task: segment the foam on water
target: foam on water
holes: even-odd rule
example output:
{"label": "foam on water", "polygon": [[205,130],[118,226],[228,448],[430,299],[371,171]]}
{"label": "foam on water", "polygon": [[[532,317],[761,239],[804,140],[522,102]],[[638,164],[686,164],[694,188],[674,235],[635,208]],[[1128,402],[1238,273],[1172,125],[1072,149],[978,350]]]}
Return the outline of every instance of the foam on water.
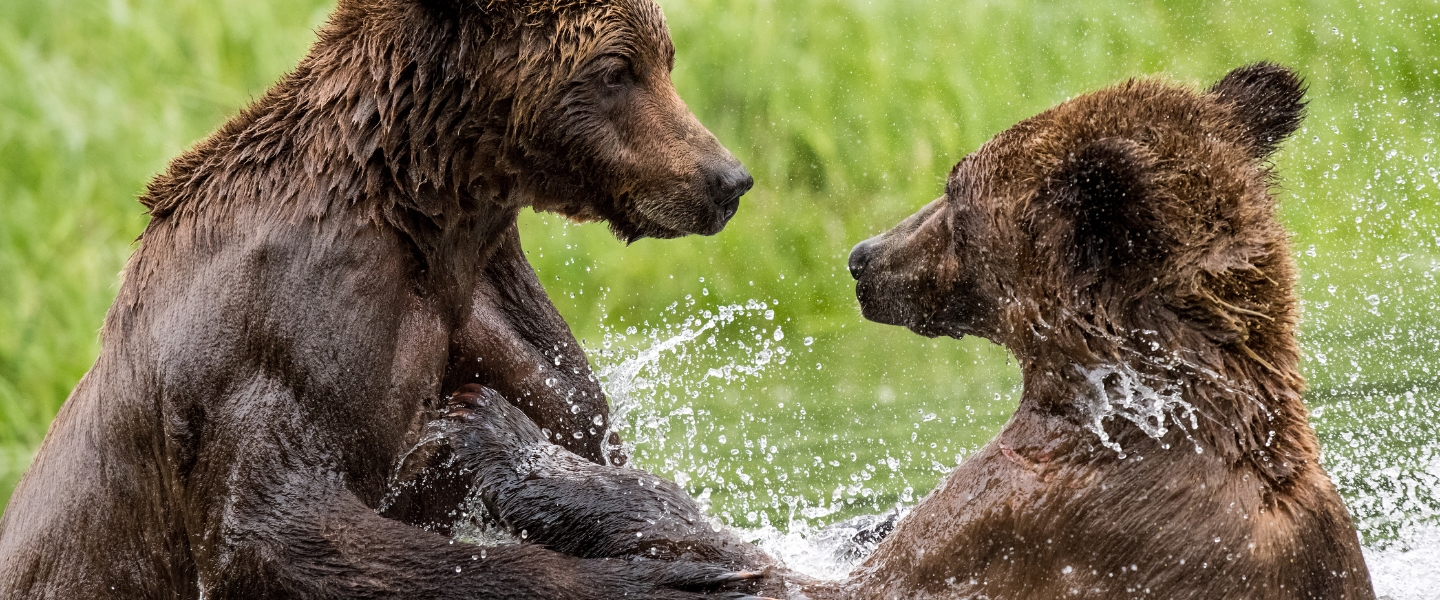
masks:
{"label": "foam on water", "polygon": [[[1432,507],[1415,509],[1407,512],[1399,508],[1402,504],[1392,497],[1389,503],[1399,514],[1388,515],[1401,521],[1396,527],[1398,534],[1395,539],[1372,544],[1365,549],[1365,557],[1373,579],[1378,597],[1382,600],[1432,600],[1440,596],[1440,516]],[[1434,457],[1418,481],[1400,479],[1401,469],[1394,467],[1387,468],[1381,475],[1401,484],[1390,488],[1412,498],[1422,486],[1428,484],[1428,493],[1440,493],[1440,488],[1434,484],[1440,481],[1440,453],[1434,445],[1426,449]],[[1373,497],[1369,500],[1384,500]]]}

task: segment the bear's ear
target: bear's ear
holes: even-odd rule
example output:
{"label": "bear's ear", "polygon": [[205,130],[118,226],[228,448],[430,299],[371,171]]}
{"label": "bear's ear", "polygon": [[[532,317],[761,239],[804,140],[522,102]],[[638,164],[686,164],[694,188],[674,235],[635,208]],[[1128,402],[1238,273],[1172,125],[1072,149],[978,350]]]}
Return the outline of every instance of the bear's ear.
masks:
{"label": "bear's ear", "polygon": [[1223,104],[1227,104],[1244,127],[1255,159],[1265,159],[1275,151],[1282,140],[1295,132],[1303,119],[1305,111],[1305,84],[1298,74],[1288,68],[1269,62],[1261,62],[1233,70],[1210,88],[1209,92]]}
{"label": "bear's ear", "polygon": [[1057,209],[1073,224],[1071,256],[1080,268],[1099,270],[1125,266],[1132,263],[1151,264],[1162,255],[1163,245],[1157,217],[1162,192],[1154,179],[1160,168],[1152,153],[1133,140],[1111,137],[1090,142],[1069,155],[1049,178],[1048,184]]}

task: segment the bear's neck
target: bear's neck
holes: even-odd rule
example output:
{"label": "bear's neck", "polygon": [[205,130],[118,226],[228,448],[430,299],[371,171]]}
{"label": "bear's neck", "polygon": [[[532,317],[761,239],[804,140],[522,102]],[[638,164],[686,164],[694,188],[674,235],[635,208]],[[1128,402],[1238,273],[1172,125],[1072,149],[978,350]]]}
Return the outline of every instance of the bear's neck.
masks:
{"label": "bear's neck", "polygon": [[1298,348],[1290,332],[1259,346],[1264,356],[1249,346],[1217,345],[1200,333],[1178,328],[1155,330],[1135,327],[1133,335],[1095,334],[1093,327],[1047,328],[1042,339],[1012,350],[1020,361],[1025,379],[1022,403],[1073,419],[1103,442],[1098,451],[1124,454],[1126,444],[1149,443],[1148,437],[1173,447],[1185,444],[1217,454],[1234,464],[1248,464],[1277,486],[1283,486],[1303,468],[1318,460],[1318,444],[1307,422],[1301,395],[1304,384],[1298,370]]}

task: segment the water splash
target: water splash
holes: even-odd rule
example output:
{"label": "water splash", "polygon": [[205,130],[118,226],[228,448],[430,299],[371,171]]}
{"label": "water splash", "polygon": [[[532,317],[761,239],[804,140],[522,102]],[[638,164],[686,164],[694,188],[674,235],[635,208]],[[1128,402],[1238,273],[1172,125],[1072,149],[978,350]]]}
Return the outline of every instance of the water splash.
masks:
{"label": "water splash", "polygon": [[445,420],[436,420],[427,424],[420,438],[396,460],[392,469],[385,496],[381,500],[377,508],[377,512],[384,512],[390,509],[403,492],[417,485],[424,485],[423,480],[400,482],[399,478],[407,461],[415,452],[428,445],[440,443],[446,439],[449,430]]}
{"label": "water splash", "polygon": [[[488,547],[521,543],[522,539],[510,533],[489,511],[482,500],[479,488],[471,490],[454,514],[451,537],[459,541],[483,547]],[[378,505],[377,512],[383,513],[390,508],[403,492],[415,486],[429,485],[429,481],[423,476],[404,482],[399,481],[400,474],[404,471],[406,461],[416,452],[429,445],[445,443],[451,433],[457,426],[455,422],[442,418],[427,423],[420,439],[398,458],[393,468],[386,494]],[[544,450],[550,452],[560,451],[559,446],[547,445]],[[479,560],[484,558],[483,550],[474,557]],[[453,463],[439,465],[442,469],[451,467]]]}
{"label": "water splash", "polygon": [[1365,548],[1364,553],[1379,600],[1432,600],[1440,586],[1440,553],[1440,526],[1433,525],[1406,532],[1406,544],[1383,549]]}
{"label": "water splash", "polygon": [[[732,384],[743,379],[761,376],[771,365],[785,365],[791,352],[780,343],[784,339],[783,326],[773,323],[776,314],[769,303],[751,299],[747,303],[721,306],[713,310],[703,308],[696,314],[680,315],[680,303],[672,303],[662,315],[661,326],[647,329],[641,336],[636,327],[630,326],[623,333],[612,330],[605,332],[601,350],[594,356],[600,364],[597,374],[610,400],[612,409],[611,431],[622,430],[629,426],[632,411],[648,406],[654,394],[676,385],[684,395],[694,399],[711,388],[714,383]],[[691,378],[693,367],[718,362],[724,364],[705,367],[704,376]],[[724,337],[716,335],[738,324],[739,335]],[[754,342],[744,339],[743,325],[748,323]],[[694,308],[696,301],[688,295],[684,309]],[[756,317],[764,318],[765,324],[756,324]],[[707,333],[712,334],[698,343],[694,343]],[[638,343],[631,343],[631,337],[640,337]]]}
{"label": "water splash", "polygon": [[598,365],[597,375],[612,404],[611,430],[625,439],[625,451],[641,465],[669,476],[703,501],[717,487],[733,491],[755,482],[733,445],[748,446],[747,459],[759,444],[762,454],[776,450],[763,439],[755,440],[747,436],[742,423],[726,425],[710,416],[707,410],[695,408],[693,401],[704,395],[715,397],[730,394],[739,402],[746,386],[788,364],[791,352],[784,344],[783,323],[777,320],[773,302],[755,300],[713,308],[696,308],[694,297],[687,297],[685,304],[673,303],[660,317],[660,324],[652,327],[647,321],[643,332],[634,326],[606,331],[600,351],[590,353]]}
{"label": "water splash", "polygon": [[[1162,439],[1169,431],[1167,421],[1183,428],[1184,421],[1189,421],[1191,431],[1199,427],[1194,407],[1182,399],[1182,391],[1172,381],[1143,375],[1127,364],[1116,365],[1104,365],[1088,370],[1076,366],[1090,384],[1093,392],[1080,405],[1087,418],[1086,429],[1097,435],[1102,445],[1116,452],[1121,459],[1126,458],[1125,452],[1117,442],[1111,440],[1105,429],[1105,421],[1120,417],[1134,424],[1151,438]],[[1195,448],[1197,453],[1204,451],[1197,442]]]}
{"label": "water splash", "polygon": [[1431,446],[1432,463],[1420,473],[1407,473],[1399,467],[1391,467],[1376,475],[1388,479],[1388,487],[1391,492],[1375,494],[1366,499],[1389,505],[1392,513],[1384,516],[1393,521],[1398,517],[1401,523],[1389,523],[1395,528],[1395,538],[1382,543],[1372,543],[1363,550],[1380,600],[1430,600],[1440,588],[1440,521],[1434,507],[1413,507],[1407,511],[1402,506],[1416,503],[1418,495],[1432,495],[1440,491],[1440,457]]}
{"label": "water splash", "polygon": [[794,523],[787,532],[770,525],[740,532],[746,541],[753,543],[797,572],[823,580],[838,581],[846,579],[852,570],[874,551],[885,535],[879,531],[887,532],[909,511],[904,509],[878,515],[864,515],[825,527],[817,527],[804,523]]}
{"label": "water splash", "polygon": [[478,490],[473,490],[461,506],[452,530],[452,536],[455,540],[482,547],[482,553],[476,556],[484,559],[483,549],[489,547],[520,544],[525,536],[523,530],[519,536],[512,533],[493,517],[481,499]]}
{"label": "water splash", "polygon": [[1322,441],[1322,462],[1344,497],[1364,543],[1366,558],[1379,598],[1393,600],[1430,600],[1440,585],[1440,430],[1432,425],[1440,420],[1440,389],[1417,387],[1401,392],[1374,391],[1361,387],[1333,392],[1313,399],[1312,420]]}
{"label": "water splash", "polygon": [[[858,496],[875,496],[871,481],[877,465],[864,465],[828,497],[807,498],[784,489],[784,475],[774,482],[762,472],[781,450],[764,435],[750,435],[745,419],[726,414],[718,418],[696,405],[703,396],[737,395],[739,403],[752,401],[745,388],[778,376],[792,375],[794,353],[785,346],[784,320],[777,317],[773,302],[755,300],[712,308],[697,308],[693,297],[671,305],[661,317],[659,325],[610,327],[598,352],[593,350],[597,375],[612,404],[611,427],[626,439],[626,449],[635,463],[672,478],[712,513],[711,498],[721,491],[729,497],[716,516],[737,533],[800,572],[820,579],[841,580],[874,549],[875,542],[857,542],[857,533],[890,516],[862,516],[828,526],[823,523]],[[808,337],[801,340],[807,349],[816,342]],[[897,458],[882,465],[897,469]],[[705,405],[715,406],[714,398],[706,398]],[[908,487],[904,498],[914,499]],[[748,404],[736,408],[750,412]]]}

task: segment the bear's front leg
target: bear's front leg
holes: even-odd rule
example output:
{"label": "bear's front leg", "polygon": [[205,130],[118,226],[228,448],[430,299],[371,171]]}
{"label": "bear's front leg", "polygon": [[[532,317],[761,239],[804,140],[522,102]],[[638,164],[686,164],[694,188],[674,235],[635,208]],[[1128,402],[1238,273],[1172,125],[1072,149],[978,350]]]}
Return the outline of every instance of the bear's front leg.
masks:
{"label": "bear's front leg", "polygon": [[[664,561],[639,558],[587,559],[569,556],[532,543],[480,548],[382,516],[349,489],[347,478],[333,470],[339,455],[305,417],[290,411],[292,395],[248,397],[256,419],[217,432],[211,456],[227,462],[198,481],[187,524],[193,526],[191,541],[200,592],[207,599],[291,598],[304,599],[382,598],[587,600],[634,599],[697,600],[704,598],[752,598],[736,588],[750,585],[755,575],[695,561]],[[276,441],[279,445],[259,443],[255,440]]]}
{"label": "bear's front leg", "polygon": [[618,437],[609,433],[609,404],[591,370],[587,356],[555,308],[522,250],[517,225],[511,225],[487,262],[473,290],[469,316],[452,340],[444,390],[454,390],[467,383],[476,383],[500,392],[550,435],[547,439],[595,463],[625,464]]}
{"label": "bear's front leg", "polygon": [[[544,437],[591,462],[619,465],[625,462],[618,436],[609,433],[609,406],[590,369],[587,357],[554,307],[524,255],[515,224],[506,229],[471,291],[468,317],[449,343],[450,357],[444,381],[448,391],[473,382],[498,391],[540,427]],[[469,475],[457,473],[449,445],[423,442],[402,456],[383,509],[386,515],[448,536],[472,486]],[[439,415],[439,406],[433,406],[421,423]]]}
{"label": "bear's front leg", "polygon": [[692,499],[672,482],[639,470],[594,464],[550,442],[530,419],[495,391],[471,383],[452,396],[445,432],[460,468],[474,473],[475,483],[488,509],[510,530],[524,539],[572,555],[590,558],[637,556],[670,560],[681,559],[716,563],[737,569],[759,570],[773,566],[776,561],[708,519]]}

